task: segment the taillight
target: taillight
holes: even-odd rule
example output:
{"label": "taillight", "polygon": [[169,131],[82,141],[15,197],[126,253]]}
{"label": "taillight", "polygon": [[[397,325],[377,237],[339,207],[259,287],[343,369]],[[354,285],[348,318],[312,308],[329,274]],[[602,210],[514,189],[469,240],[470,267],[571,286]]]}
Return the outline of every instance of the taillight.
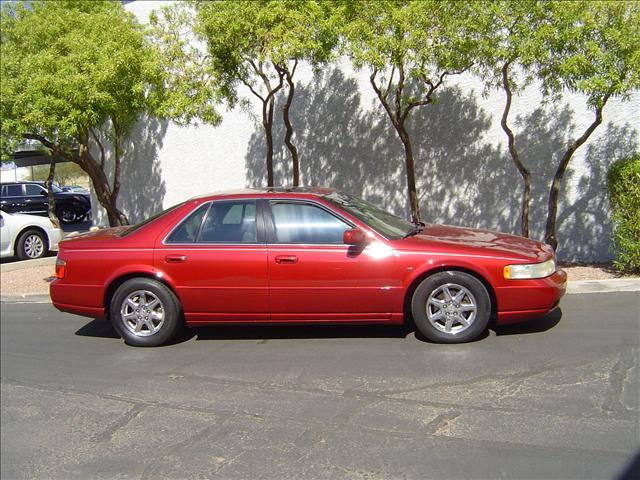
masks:
{"label": "taillight", "polygon": [[66,271],[66,262],[59,258],[56,260],[55,269],[55,275],[57,279],[62,279],[65,277]]}

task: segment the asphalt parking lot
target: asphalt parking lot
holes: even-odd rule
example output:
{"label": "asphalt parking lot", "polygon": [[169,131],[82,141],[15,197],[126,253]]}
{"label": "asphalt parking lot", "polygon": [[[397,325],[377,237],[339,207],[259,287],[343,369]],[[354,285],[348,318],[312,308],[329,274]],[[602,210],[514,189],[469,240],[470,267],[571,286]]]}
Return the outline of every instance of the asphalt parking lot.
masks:
{"label": "asphalt parking lot", "polygon": [[434,345],[399,327],[217,327],[192,330],[171,346],[153,349],[127,348],[106,323],[56,312],[49,304],[1,304],[1,478],[146,478],[361,478],[637,478],[640,457],[639,392],[640,293],[567,295],[560,310],[535,323],[493,331],[477,342],[463,345]]}

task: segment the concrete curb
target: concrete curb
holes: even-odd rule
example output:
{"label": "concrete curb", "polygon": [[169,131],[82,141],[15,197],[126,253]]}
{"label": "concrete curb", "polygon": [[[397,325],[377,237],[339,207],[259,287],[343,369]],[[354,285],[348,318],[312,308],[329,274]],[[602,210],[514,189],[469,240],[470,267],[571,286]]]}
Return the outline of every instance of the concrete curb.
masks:
{"label": "concrete curb", "polygon": [[22,294],[4,294],[0,295],[0,303],[51,303],[51,299],[49,294],[31,294],[26,293]]}
{"label": "concrete curb", "polygon": [[57,257],[55,256],[32,260],[28,260],[13,262],[12,263],[0,264],[0,273],[3,273],[29,268],[48,265],[55,265]]}
{"label": "concrete curb", "polygon": [[628,278],[597,280],[569,281],[567,287],[567,294],[601,293],[618,292],[627,292],[640,291],[640,278],[632,277]]}

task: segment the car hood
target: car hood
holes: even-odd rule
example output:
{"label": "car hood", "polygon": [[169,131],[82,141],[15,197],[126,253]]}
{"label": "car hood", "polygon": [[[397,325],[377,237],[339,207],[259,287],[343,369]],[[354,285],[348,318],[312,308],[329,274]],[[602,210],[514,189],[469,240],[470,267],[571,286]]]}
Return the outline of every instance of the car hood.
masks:
{"label": "car hood", "polygon": [[466,253],[470,250],[479,250],[486,254],[490,252],[491,254],[512,257],[524,257],[522,259],[544,261],[553,256],[553,249],[548,245],[523,237],[489,230],[433,224],[427,224],[420,234],[402,240],[403,244],[410,248],[436,248],[440,245],[450,251],[452,246],[458,247]]}

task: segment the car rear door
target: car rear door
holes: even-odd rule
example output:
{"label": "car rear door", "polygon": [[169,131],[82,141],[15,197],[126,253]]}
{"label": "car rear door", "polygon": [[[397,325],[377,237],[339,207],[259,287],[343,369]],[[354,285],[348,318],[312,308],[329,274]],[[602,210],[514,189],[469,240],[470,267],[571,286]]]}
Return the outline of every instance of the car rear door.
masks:
{"label": "car rear door", "polygon": [[26,198],[24,194],[23,184],[8,184],[2,186],[2,189],[0,199],[0,208],[9,213],[24,213],[26,210]]}
{"label": "car rear door", "polygon": [[387,254],[379,254],[384,250],[384,246],[376,252],[367,247],[345,245],[342,240],[344,231],[353,227],[352,223],[324,205],[309,201],[281,200],[270,200],[265,211],[265,225],[268,237],[268,257],[270,281],[271,321],[325,321],[329,322],[388,321],[392,316],[401,288],[396,272],[396,261],[390,248],[386,250]]}
{"label": "car rear door", "polygon": [[207,202],[194,209],[163,238],[157,243],[154,255],[154,264],[174,287],[180,299],[188,323],[233,322],[262,321],[269,320],[269,302],[267,258],[264,230],[257,220],[257,203],[255,199],[240,199]]}

